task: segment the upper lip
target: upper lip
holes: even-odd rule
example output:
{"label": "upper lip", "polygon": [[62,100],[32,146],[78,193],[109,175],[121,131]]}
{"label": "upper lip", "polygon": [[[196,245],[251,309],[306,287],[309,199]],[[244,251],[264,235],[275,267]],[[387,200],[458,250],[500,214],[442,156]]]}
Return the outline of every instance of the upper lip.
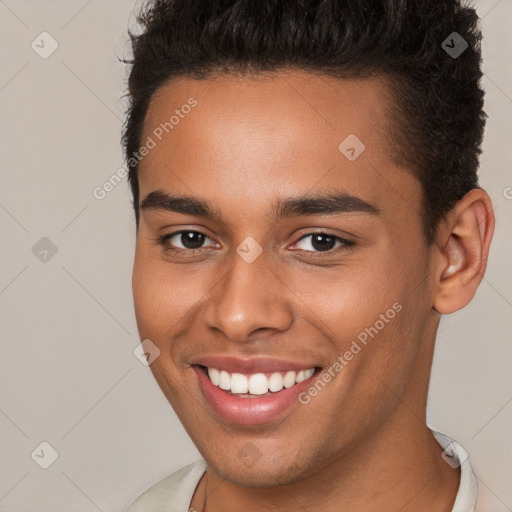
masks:
{"label": "upper lip", "polygon": [[197,357],[189,362],[193,365],[200,365],[226,371],[230,373],[238,373],[247,374],[283,371],[298,371],[317,367],[318,365],[311,363],[297,362],[281,359],[264,357],[250,358],[242,358],[230,356],[207,356],[203,357]]}

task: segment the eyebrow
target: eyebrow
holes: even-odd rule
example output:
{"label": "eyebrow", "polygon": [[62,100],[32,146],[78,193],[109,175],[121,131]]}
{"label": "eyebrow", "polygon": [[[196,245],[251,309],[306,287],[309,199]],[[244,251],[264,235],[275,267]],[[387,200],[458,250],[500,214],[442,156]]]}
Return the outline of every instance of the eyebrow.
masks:
{"label": "eyebrow", "polygon": [[[286,218],[298,216],[319,215],[332,215],[355,212],[378,215],[382,212],[376,205],[343,191],[337,191],[320,195],[293,197],[285,199],[277,199],[272,205],[272,215],[278,218]],[[207,201],[191,196],[171,195],[161,190],[156,190],[151,192],[140,202],[139,207],[141,211],[155,210],[166,211],[212,219],[222,222],[223,218],[220,212],[212,207]]]}

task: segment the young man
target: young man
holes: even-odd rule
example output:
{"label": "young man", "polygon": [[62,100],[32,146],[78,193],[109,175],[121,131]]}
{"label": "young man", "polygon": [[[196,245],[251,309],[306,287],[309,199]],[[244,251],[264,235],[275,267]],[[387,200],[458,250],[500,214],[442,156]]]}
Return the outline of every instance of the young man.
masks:
{"label": "young man", "polygon": [[462,446],[427,427],[425,410],[437,327],[441,316],[461,309],[471,300],[483,276],[494,226],[493,208],[476,175],[485,118],[480,80],[480,36],[475,12],[456,1],[430,2],[410,0],[161,0],[148,3],[138,17],[143,33],[132,37],[134,56],[129,82],[130,107],[123,137],[136,216],[137,240],[133,276],[134,303],[139,332],[153,374],[203,458],[154,485],[132,503],[129,512],[176,511],[349,511],[454,512],[481,510],[475,478]]}

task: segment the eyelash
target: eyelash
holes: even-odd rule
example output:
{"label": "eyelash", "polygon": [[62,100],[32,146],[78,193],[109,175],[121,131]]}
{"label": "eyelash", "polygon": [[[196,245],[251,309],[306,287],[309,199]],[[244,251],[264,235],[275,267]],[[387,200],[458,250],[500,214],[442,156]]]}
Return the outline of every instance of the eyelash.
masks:
{"label": "eyelash", "polygon": [[[195,233],[200,234],[207,238],[211,238],[207,234],[199,230],[181,230],[175,232],[163,235],[153,239],[158,245],[163,246],[165,250],[177,255],[186,255],[189,257],[195,256],[199,252],[200,252],[205,248],[191,249],[186,249],[169,246],[168,241],[171,238],[182,233]],[[306,234],[297,240],[294,245],[305,238],[317,235],[325,235],[334,239],[342,244],[336,248],[331,249],[324,251],[312,251],[298,250],[303,252],[315,254],[314,258],[321,258],[330,256],[339,251],[348,251],[354,247],[355,243],[326,231],[322,231],[320,232],[314,232]]]}

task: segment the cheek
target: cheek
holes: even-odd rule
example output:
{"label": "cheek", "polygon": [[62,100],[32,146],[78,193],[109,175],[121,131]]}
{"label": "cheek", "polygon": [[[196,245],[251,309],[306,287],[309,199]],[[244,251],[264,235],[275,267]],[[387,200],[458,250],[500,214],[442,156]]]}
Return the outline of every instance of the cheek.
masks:
{"label": "cheek", "polygon": [[371,304],[360,304],[366,314],[358,316],[359,325],[351,333],[351,337],[361,349],[347,369],[347,373],[352,376],[354,388],[368,397],[372,396],[379,402],[391,404],[395,403],[397,398],[404,395],[418,363],[417,358],[422,345],[425,341],[425,326],[429,316],[428,290],[417,286],[417,274],[400,274],[395,270],[385,290],[375,294]]}
{"label": "cheek", "polygon": [[[423,275],[416,262],[407,268],[405,255],[382,250],[374,252],[375,257],[365,258],[365,264],[357,262],[349,267],[339,267],[338,271],[311,279],[299,280],[294,283],[294,289],[307,307],[303,308],[308,323],[315,325],[331,346],[330,364],[334,364],[338,355],[343,356],[345,379],[360,387],[369,368],[399,390],[407,380],[421,339],[421,328],[428,313],[428,304],[424,301],[429,292],[418,287],[418,282]],[[373,376],[374,385],[381,388],[382,384]]]}
{"label": "cheek", "polygon": [[152,309],[151,306],[151,298],[156,296],[155,283],[151,272],[148,272],[137,250],[132,276],[132,289],[135,313],[138,328],[141,339],[146,338],[151,338],[148,331],[153,327],[153,322],[151,316]]}
{"label": "cheek", "polygon": [[137,246],[132,277],[132,288],[135,311],[139,333],[142,337],[151,339],[156,344],[160,338],[160,331],[166,328],[165,321],[173,317],[168,307],[172,307],[173,298],[178,295],[170,284],[164,273],[155,266],[154,262],[143,247]]}
{"label": "cheek", "polygon": [[186,265],[180,266],[172,266],[161,259],[155,257],[148,248],[141,245],[136,251],[132,277],[132,288],[135,312],[140,337],[148,338],[158,345],[168,343],[173,336],[177,336],[190,320],[189,315],[195,311],[195,306],[200,303],[206,292],[204,288],[204,279],[187,273]]}
{"label": "cheek", "polygon": [[[336,342],[340,351],[351,340],[356,339],[359,334],[379,321],[380,315],[386,313],[400,297],[400,283],[395,279],[389,279],[391,264],[385,265],[383,261],[354,261],[349,265],[341,265],[328,271],[324,269],[320,272],[299,274],[295,273],[289,277],[288,285],[299,299],[296,304],[308,318],[308,322],[318,327],[329,340]],[[394,316],[395,311],[392,309],[389,316]]]}

